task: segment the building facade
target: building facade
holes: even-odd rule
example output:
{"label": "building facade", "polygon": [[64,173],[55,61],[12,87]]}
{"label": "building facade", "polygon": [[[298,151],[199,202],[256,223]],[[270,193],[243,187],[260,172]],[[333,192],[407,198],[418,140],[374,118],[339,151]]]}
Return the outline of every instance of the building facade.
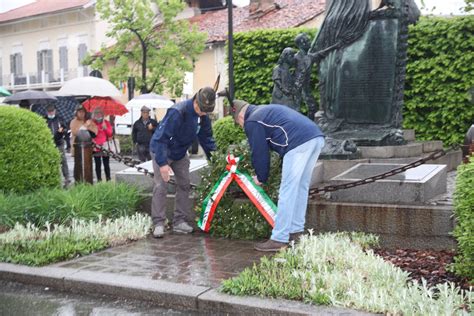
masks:
{"label": "building facade", "polygon": [[89,74],[89,68],[82,65],[82,61],[90,51],[96,51],[109,41],[106,36],[107,24],[99,19],[95,10],[95,1],[85,0],[56,1],[51,0],[37,0],[31,3],[0,14],[0,85],[12,91],[18,91],[28,89],[55,90],[59,89],[64,81]]}

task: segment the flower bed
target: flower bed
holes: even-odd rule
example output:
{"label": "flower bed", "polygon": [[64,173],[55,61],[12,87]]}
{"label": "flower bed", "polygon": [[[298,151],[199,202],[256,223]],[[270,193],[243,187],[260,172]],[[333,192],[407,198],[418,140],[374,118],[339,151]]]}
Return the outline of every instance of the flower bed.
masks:
{"label": "flower bed", "polygon": [[324,234],[316,236],[304,236],[297,245],[279,253],[271,259],[264,257],[259,264],[245,270],[237,277],[224,281],[222,285],[222,291],[236,295],[251,295],[298,300],[320,305],[329,305],[356,309],[377,313],[411,315],[467,314],[467,310],[472,310],[474,296],[472,292],[461,291],[451,283],[445,283],[430,289],[424,281],[420,284],[411,282],[408,273],[385,261],[366,246],[373,244],[373,240],[369,239],[363,235],[333,234]]}
{"label": "flower bed", "polygon": [[73,219],[69,226],[48,223],[41,229],[30,223],[25,225],[17,224],[9,231],[0,235],[0,261],[35,266],[39,266],[65,260],[84,255],[113,246],[144,238],[150,231],[152,224],[149,215],[138,214],[103,221],[101,216],[97,221],[88,221]]}

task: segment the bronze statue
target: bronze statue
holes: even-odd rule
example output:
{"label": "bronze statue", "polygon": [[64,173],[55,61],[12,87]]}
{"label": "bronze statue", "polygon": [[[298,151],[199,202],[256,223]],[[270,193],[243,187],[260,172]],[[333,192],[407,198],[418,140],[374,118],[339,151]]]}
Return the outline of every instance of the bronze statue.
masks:
{"label": "bronze statue", "polygon": [[294,73],[295,57],[295,51],[291,48],[285,48],[281,54],[277,64],[273,70],[272,78],[274,83],[272,97],[272,103],[286,105],[295,110],[300,111],[300,100],[296,93]]}

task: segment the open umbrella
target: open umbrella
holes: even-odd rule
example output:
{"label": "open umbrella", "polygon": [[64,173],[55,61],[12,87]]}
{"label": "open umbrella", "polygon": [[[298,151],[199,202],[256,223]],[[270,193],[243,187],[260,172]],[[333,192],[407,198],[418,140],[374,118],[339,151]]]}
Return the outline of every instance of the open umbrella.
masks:
{"label": "open umbrella", "polygon": [[164,100],[168,100],[168,98],[164,97],[164,96],[153,93],[149,93],[147,94],[143,94],[135,97],[133,100],[140,100],[144,99],[148,100],[153,99]]}
{"label": "open umbrella", "polygon": [[49,103],[54,100],[57,100],[57,98],[48,93],[47,93],[43,91],[27,90],[25,91],[16,93],[4,99],[4,102],[8,104],[20,104],[21,101],[28,101],[30,105],[33,104],[45,104]]}
{"label": "open umbrella", "polygon": [[123,104],[116,100],[112,98],[108,97],[93,97],[82,103],[84,107],[88,112],[92,112],[96,108],[100,107],[103,111],[105,116],[106,115],[121,116],[128,112],[127,108]]}
{"label": "open umbrella", "polygon": [[4,97],[6,96],[10,96],[12,95],[8,90],[3,87],[0,86],[0,96]]}
{"label": "open umbrella", "polygon": [[[54,104],[56,108],[56,113],[66,122],[70,122],[74,117],[76,107],[79,103],[75,98],[70,96],[68,97],[62,97],[58,96],[56,101],[52,101],[51,104]],[[47,116],[47,110],[45,104],[33,104],[30,110],[42,116]]]}
{"label": "open umbrella", "polygon": [[111,97],[117,97],[122,96],[121,92],[110,82],[107,80],[95,77],[81,77],[70,80],[64,83],[63,87],[58,91],[61,95],[84,96]]}

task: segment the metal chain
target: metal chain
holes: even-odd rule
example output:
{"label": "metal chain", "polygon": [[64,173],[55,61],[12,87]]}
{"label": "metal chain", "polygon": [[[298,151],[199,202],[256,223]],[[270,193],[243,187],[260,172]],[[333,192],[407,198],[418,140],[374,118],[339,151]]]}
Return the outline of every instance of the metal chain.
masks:
{"label": "metal chain", "polygon": [[[309,190],[309,196],[311,197],[318,194],[356,187],[357,186],[368,184],[380,180],[399,174],[408,170],[419,166],[431,160],[436,160],[448,154],[445,150],[441,149],[435,151],[427,156],[405,165],[377,175],[360,180],[355,181],[338,185],[328,185],[321,188],[314,188]],[[141,161],[120,155],[97,144],[93,144],[94,148],[120,162],[132,168],[134,168],[148,176],[153,177],[154,173],[138,165],[142,163]],[[175,181],[170,179],[169,184],[176,184]],[[459,148],[458,145],[453,145],[452,149]],[[191,184],[192,189],[196,187],[195,185]]]}
{"label": "metal chain", "polygon": [[399,174],[408,170],[419,166],[426,163],[427,161],[434,160],[438,159],[446,155],[446,151],[442,149],[434,151],[432,154],[408,164],[391,170],[387,172],[363,179],[338,185],[328,185],[321,188],[314,188],[309,190],[309,196],[313,196],[317,194],[329,192],[333,192],[339,190],[351,188],[358,186],[367,184]]}

